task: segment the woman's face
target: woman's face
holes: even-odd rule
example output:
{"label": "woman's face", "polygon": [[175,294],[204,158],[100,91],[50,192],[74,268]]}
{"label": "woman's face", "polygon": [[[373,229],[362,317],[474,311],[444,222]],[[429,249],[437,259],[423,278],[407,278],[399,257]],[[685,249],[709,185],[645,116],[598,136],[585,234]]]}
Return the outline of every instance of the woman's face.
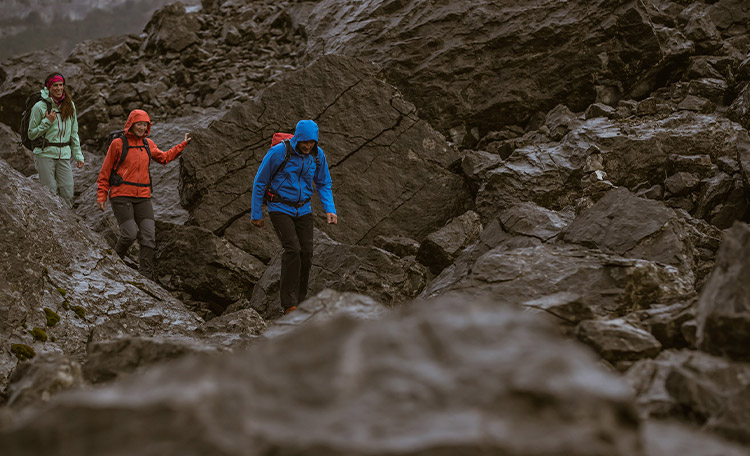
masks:
{"label": "woman's face", "polygon": [[59,100],[62,97],[63,93],[64,83],[61,81],[57,81],[59,82],[56,82],[51,85],[49,90],[52,97]]}
{"label": "woman's face", "polygon": [[131,128],[132,133],[136,136],[141,137],[145,135],[148,127],[148,122],[143,121],[139,121],[134,123]]}

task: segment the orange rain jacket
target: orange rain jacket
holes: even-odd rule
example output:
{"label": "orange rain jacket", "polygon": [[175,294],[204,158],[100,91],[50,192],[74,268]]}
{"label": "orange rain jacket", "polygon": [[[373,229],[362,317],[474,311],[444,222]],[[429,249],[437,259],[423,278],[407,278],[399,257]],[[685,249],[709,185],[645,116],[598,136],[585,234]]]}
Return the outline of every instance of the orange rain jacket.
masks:
{"label": "orange rain jacket", "polygon": [[[151,124],[149,116],[145,111],[136,109],[130,113],[124,128],[129,147],[125,160],[120,166],[117,172],[125,181],[148,184],[150,179],[149,170],[149,158],[145,148],[136,146],[143,146],[143,141],[148,141],[149,148],[153,160],[164,165],[177,158],[188,144],[184,141],[165,152],[158,149],[155,143],[147,137],[150,132]],[[136,186],[125,184],[114,186],[110,186],[110,176],[115,165],[119,162],[122,149],[122,140],[116,139],[110,144],[97,181],[98,187],[97,202],[105,202],[109,194],[110,198],[120,196],[151,198],[151,186]],[[132,125],[140,121],[148,121],[148,127],[143,138],[138,138],[129,131]]]}

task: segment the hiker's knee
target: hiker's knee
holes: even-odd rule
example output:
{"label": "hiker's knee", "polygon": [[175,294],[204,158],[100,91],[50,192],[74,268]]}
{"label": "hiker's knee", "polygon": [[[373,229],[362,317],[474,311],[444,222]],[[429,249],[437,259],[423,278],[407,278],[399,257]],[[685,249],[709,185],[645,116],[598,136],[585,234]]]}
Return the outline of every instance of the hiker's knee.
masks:
{"label": "hiker's knee", "polygon": [[123,242],[129,245],[133,243],[136,239],[138,234],[138,227],[134,220],[131,219],[124,222],[119,225],[120,233],[120,237]]}

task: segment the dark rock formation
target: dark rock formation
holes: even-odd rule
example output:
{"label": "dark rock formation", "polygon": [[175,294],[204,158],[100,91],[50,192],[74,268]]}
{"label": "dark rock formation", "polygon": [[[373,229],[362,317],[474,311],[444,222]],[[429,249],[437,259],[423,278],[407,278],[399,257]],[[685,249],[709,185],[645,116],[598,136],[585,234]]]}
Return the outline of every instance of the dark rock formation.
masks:
{"label": "dark rock formation", "polygon": [[265,90],[257,99],[237,107],[207,130],[196,133],[192,152],[184,154],[181,171],[183,204],[190,212],[194,222],[268,262],[279,247],[272,230],[253,230],[250,220],[250,193],[257,168],[269,147],[272,134],[280,130],[293,132],[296,121],[305,118],[315,119],[320,126],[320,145],[326,154],[333,181],[335,200],[340,219],[340,225],[327,225],[321,221],[322,210],[316,209],[319,227],[336,240],[348,243],[369,243],[377,236],[400,234],[420,240],[470,205],[470,196],[461,178],[448,169],[459,157],[437,133],[416,117],[414,107],[403,100],[397,90],[378,79],[376,68],[360,60],[327,56]]}
{"label": "dark rock formation", "polygon": [[[105,388],[58,397],[50,406],[0,433],[6,456],[24,455],[29,445],[48,454],[58,454],[57,447],[73,452],[88,451],[104,456],[123,453],[152,454],[157,441],[160,454],[260,454],[278,452],[335,455],[367,454],[400,455],[489,452],[509,455],[556,454],[640,456],[644,454],[628,387],[613,374],[602,369],[590,353],[556,333],[552,327],[531,316],[470,300],[459,303],[433,303],[369,324],[342,317],[323,325],[309,325],[287,336],[270,341],[252,352],[192,359]],[[212,423],[212,433],[203,432],[206,419]],[[478,434],[478,426],[488,429]]]}
{"label": "dark rock formation", "polygon": [[700,295],[697,314],[698,328],[698,343],[700,348],[710,353],[729,356],[739,360],[750,361],[750,291],[748,287],[750,283],[750,226],[738,223],[728,231],[718,255],[715,268]]}
{"label": "dark rock formation", "polygon": [[[0,218],[3,228],[0,232],[0,239],[4,248],[0,254],[0,277],[5,285],[0,290],[0,333],[6,345],[0,353],[0,384],[5,385],[11,371],[16,365],[16,357],[11,354],[10,345],[19,343],[34,348],[37,353],[60,352],[81,359],[85,354],[87,344],[124,335],[173,334],[184,333],[196,328],[200,320],[164,290],[126,266],[117,257],[95,233],[78,223],[73,214],[43,186],[28,180],[0,160]],[[46,341],[39,340],[29,332],[34,326],[46,330]]]}
{"label": "dark rock formation", "polygon": [[[412,257],[401,258],[386,251],[374,247],[343,244],[334,241],[321,232],[316,231],[313,264],[310,274],[308,297],[327,288],[371,296],[377,301],[389,307],[407,303],[423,290],[430,277],[429,271]],[[271,262],[254,289],[249,305],[266,317],[274,317],[282,314],[279,299],[279,285],[281,266],[281,255],[277,255]],[[232,306],[229,310],[236,310],[236,306]]]}

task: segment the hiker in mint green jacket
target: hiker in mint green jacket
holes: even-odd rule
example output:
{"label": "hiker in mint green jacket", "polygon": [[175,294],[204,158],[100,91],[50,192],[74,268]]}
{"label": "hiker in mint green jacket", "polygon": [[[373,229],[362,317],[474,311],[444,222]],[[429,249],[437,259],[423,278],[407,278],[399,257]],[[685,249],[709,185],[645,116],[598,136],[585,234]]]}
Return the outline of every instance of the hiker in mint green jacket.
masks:
{"label": "hiker in mint green jacket", "polygon": [[45,80],[45,86],[41,91],[42,100],[36,103],[32,109],[29,121],[28,136],[34,143],[34,151],[35,165],[41,183],[51,189],[54,194],[59,194],[69,207],[73,207],[74,186],[72,168],[70,161],[72,156],[76,158],[78,168],[84,167],[84,158],[81,152],[76,111],[72,98],[65,85],[64,77],[59,73],[51,73]]}

